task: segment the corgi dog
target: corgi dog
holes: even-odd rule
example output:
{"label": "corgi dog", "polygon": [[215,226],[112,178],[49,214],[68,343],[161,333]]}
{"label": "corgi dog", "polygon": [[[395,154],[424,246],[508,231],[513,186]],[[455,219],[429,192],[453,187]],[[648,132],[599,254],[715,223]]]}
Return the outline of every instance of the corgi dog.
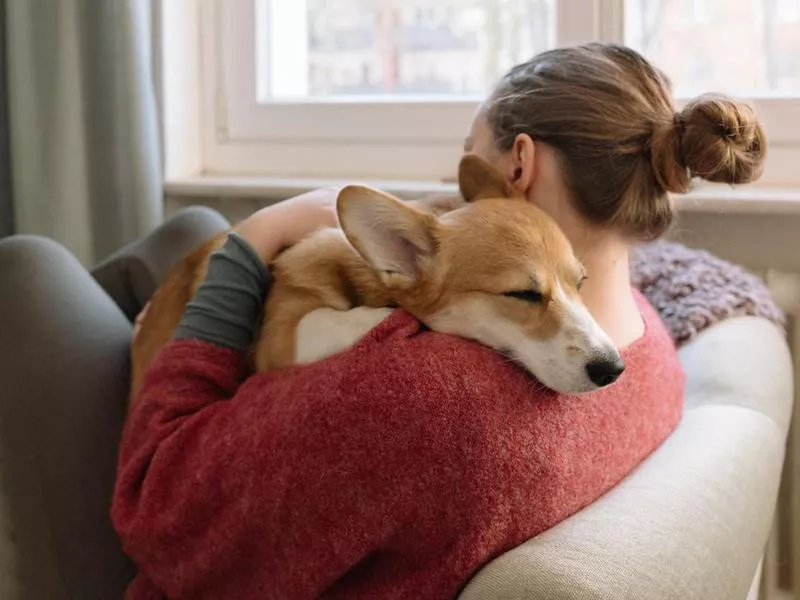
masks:
{"label": "corgi dog", "polygon": [[[464,155],[459,167],[460,201],[446,197],[407,203],[372,188],[351,184],[338,193],[337,208],[340,228],[322,229],[280,254],[270,266],[273,280],[251,355],[253,368],[257,372],[320,360],[353,345],[395,307],[402,307],[432,330],[472,339],[511,357],[547,387],[565,394],[587,393],[615,382],[624,369],[620,354],[580,301],[579,290],[586,273],[557,224],[541,210],[525,200],[499,172],[476,155]],[[175,265],[153,297],[132,346],[132,399],[140,389],[145,371],[159,349],[169,341],[186,306],[204,277],[209,254],[224,243],[227,233],[214,238]]]}

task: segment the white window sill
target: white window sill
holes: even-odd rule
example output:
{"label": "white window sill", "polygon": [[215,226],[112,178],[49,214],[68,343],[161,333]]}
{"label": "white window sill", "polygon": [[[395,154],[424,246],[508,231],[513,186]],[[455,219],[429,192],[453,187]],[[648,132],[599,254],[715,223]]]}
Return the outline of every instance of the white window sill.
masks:
{"label": "white window sill", "polygon": [[[191,198],[260,199],[266,202],[276,202],[315,189],[327,187],[340,187],[355,180],[346,180],[298,178],[284,179],[280,178],[212,175],[204,174],[171,179],[165,182],[165,195],[172,198]],[[675,195],[675,201],[679,210],[687,212],[749,214],[767,214],[800,215],[800,187],[747,187],[709,186],[684,195]],[[378,180],[360,180],[359,183],[370,185],[402,198],[408,198],[431,194],[452,193],[457,191],[456,184],[420,181]]]}
{"label": "white window sill", "polygon": [[456,184],[425,181],[374,180],[348,180],[305,178],[286,178],[210,175],[195,175],[166,180],[165,185],[166,196],[180,197],[251,198],[258,198],[267,201],[278,201],[316,189],[331,187],[339,187],[356,182],[374,187],[402,198],[417,197],[430,194],[454,193],[458,190]]}

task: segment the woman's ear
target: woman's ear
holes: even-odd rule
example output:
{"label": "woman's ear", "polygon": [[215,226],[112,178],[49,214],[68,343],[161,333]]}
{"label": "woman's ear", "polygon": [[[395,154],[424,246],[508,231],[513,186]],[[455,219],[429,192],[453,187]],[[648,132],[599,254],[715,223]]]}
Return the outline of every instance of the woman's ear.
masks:
{"label": "woman's ear", "polygon": [[511,183],[521,195],[527,196],[535,180],[536,152],[536,146],[533,139],[528,134],[519,134],[515,139],[510,152],[510,157],[512,168],[512,172],[510,178]]}

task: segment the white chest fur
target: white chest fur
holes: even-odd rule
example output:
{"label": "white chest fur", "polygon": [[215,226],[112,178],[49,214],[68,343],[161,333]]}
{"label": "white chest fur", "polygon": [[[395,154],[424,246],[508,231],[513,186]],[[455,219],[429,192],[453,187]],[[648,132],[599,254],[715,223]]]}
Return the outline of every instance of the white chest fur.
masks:
{"label": "white chest fur", "polygon": [[305,364],[321,360],[351,347],[392,312],[390,308],[377,308],[357,307],[351,310],[343,311],[327,308],[318,309],[308,314],[301,320],[297,329],[296,350],[296,364]]}

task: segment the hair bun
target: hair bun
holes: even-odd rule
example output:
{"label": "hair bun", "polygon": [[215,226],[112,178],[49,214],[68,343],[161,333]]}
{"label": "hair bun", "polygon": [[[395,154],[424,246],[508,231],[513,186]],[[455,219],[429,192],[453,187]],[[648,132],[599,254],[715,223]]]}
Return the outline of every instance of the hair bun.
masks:
{"label": "hair bun", "polygon": [[691,177],[699,177],[708,181],[735,184],[747,183],[758,179],[762,175],[766,151],[766,137],[757,117],[751,107],[722,95],[709,94],[698,97],[690,102],[677,114],[671,123],[664,123],[654,131],[651,143],[651,151],[654,171],[659,184],[667,191],[681,193],[688,191]]}

